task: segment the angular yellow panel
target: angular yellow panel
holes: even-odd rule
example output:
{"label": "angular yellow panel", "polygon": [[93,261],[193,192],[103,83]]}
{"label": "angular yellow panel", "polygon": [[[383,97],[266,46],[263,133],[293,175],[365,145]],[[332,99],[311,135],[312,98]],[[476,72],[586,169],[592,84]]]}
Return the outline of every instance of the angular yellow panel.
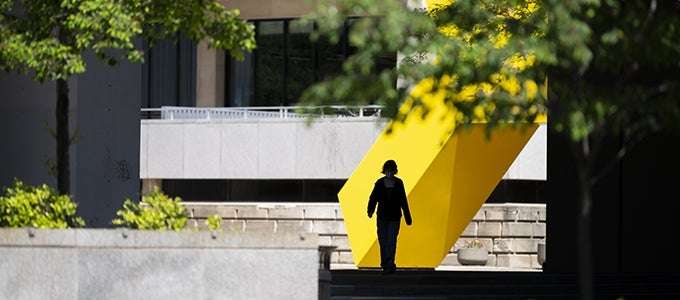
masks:
{"label": "angular yellow panel", "polygon": [[369,195],[375,181],[382,176],[380,170],[385,160],[394,159],[399,167],[398,176],[404,181],[413,220],[412,226],[407,226],[403,221],[398,239],[396,265],[402,268],[434,268],[439,266],[472,218],[486,200],[514,160],[537,128],[538,124],[527,124],[525,131],[509,129],[495,130],[490,141],[484,138],[485,124],[477,124],[470,130],[462,130],[452,134],[452,128],[454,112],[443,104],[440,97],[433,95],[422,100],[432,109],[424,119],[417,112],[412,114],[402,123],[393,121],[386,128],[393,126],[394,130],[390,133],[384,131],[364,157],[338,194],[355,265],[361,268],[379,268],[379,247],[377,239],[375,218],[369,219],[366,212]]}

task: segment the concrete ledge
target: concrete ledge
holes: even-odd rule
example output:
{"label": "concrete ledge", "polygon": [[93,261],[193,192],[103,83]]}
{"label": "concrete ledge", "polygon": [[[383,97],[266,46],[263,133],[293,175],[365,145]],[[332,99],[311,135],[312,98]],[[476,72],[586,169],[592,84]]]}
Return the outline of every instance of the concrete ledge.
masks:
{"label": "concrete ledge", "polygon": [[0,229],[0,295],[0,299],[317,299],[319,291],[319,251],[318,236],[313,233],[277,232],[217,232],[205,231],[187,232],[110,229],[57,229],[45,230],[24,228],[20,229]]}

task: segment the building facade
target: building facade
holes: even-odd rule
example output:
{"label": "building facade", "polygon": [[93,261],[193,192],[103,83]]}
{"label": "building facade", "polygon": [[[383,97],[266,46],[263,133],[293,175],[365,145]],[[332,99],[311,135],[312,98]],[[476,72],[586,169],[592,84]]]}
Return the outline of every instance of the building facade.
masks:
{"label": "building facade", "polygon": [[[301,118],[289,118],[272,112],[296,106],[298,96],[308,85],[340,70],[342,60],[352,53],[352,48],[345,39],[335,46],[321,40],[313,44],[309,39],[310,27],[302,26],[298,19],[311,11],[305,1],[221,1],[227,8],[236,9],[255,26],[258,48],[243,61],[235,61],[224,52],[210,49],[203,43],[195,44],[179,37],[179,43],[166,42],[147,50],[146,64],[124,63],[112,69],[90,55],[86,56],[88,72],[70,79],[70,124],[74,143],[70,146],[72,194],[90,226],[107,227],[126,198],[141,199],[141,195],[156,184],[169,194],[190,201],[232,201],[337,202],[336,195],[388,121],[377,107],[350,108],[338,106],[338,114],[317,119],[310,127]],[[56,187],[56,180],[50,166],[55,160],[56,144],[52,136],[56,98],[55,85],[50,82],[40,83],[32,81],[29,75],[2,73],[0,77],[0,87],[4,94],[0,103],[4,117],[0,121],[0,127],[8,141],[1,151],[6,160],[0,176],[0,186],[10,186],[14,177],[35,185],[45,183]],[[546,176],[545,131],[542,126],[490,196],[489,203],[520,202],[541,203]],[[203,109],[207,111],[244,110],[267,112],[269,117],[249,118],[163,117],[160,112],[165,107]],[[380,64],[385,69],[397,64],[395,53],[385,55]],[[345,30],[353,23],[349,19]]]}
{"label": "building facade", "polygon": [[[280,109],[292,111],[303,89],[327,76],[340,73],[343,60],[354,52],[346,37],[354,20],[347,21],[338,45],[321,39],[315,42],[309,40],[313,25],[303,25],[299,19],[311,11],[306,1],[221,1],[228,9],[236,9],[255,27],[257,48],[242,61],[236,60],[223,51],[208,49],[205,44],[198,44],[193,51],[187,50],[189,42],[163,45],[150,51],[151,58],[166,62],[163,73],[154,64],[154,59],[145,68],[145,81],[149,85],[141,106],[147,110],[141,125],[141,158],[140,175],[145,192],[157,185],[167,192],[192,201],[272,201],[337,202],[336,194],[389,120],[372,107],[356,108],[338,107],[336,116],[320,118],[307,127],[302,119],[275,113]],[[541,126],[490,198],[490,202],[521,202],[540,203],[546,176],[546,126]],[[387,53],[380,60],[377,68],[394,68],[397,63],[397,53]],[[179,116],[177,110],[195,106],[194,112]],[[251,112],[250,116],[226,113],[241,111],[245,108]],[[255,119],[252,112],[263,112]],[[175,67],[167,67],[174,61]],[[172,117],[168,111],[176,111]]]}

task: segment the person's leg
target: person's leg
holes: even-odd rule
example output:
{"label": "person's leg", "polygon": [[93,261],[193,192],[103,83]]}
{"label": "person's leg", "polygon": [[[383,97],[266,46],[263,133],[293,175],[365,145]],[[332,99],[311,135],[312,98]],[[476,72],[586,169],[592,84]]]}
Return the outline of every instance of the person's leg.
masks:
{"label": "person's leg", "polygon": [[380,248],[380,257],[381,261],[380,265],[383,270],[388,270],[389,266],[387,259],[388,258],[387,245],[386,243],[388,238],[388,222],[383,220],[377,219],[377,232],[378,240]]}
{"label": "person's leg", "polygon": [[386,251],[385,249],[386,261],[386,266],[389,272],[393,272],[396,271],[396,266],[395,261],[397,238],[400,228],[400,221],[388,221],[387,224],[385,245]]}

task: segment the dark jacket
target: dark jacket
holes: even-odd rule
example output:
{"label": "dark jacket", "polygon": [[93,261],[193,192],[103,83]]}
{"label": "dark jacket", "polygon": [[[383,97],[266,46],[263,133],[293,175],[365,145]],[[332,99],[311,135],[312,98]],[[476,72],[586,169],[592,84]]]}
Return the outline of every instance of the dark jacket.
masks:
{"label": "dark jacket", "polygon": [[377,218],[384,220],[397,221],[401,219],[403,210],[403,215],[407,224],[410,225],[412,221],[404,186],[403,181],[396,177],[392,177],[396,180],[393,188],[386,188],[384,181],[385,177],[382,177],[375,182],[374,187],[370,195],[368,205],[368,215],[371,216],[375,210],[377,204]]}

